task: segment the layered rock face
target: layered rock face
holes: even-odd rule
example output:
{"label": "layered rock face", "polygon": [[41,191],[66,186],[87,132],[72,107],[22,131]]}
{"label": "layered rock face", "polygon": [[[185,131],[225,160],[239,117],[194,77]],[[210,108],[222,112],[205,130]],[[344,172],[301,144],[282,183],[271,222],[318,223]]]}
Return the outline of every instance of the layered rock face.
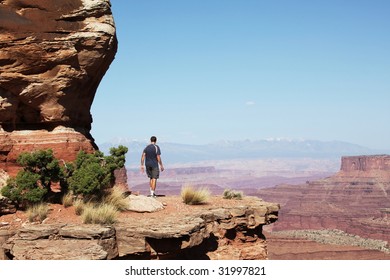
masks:
{"label": "layered rock face", "polygon": [[[92,120],[90,109],[97,88],[115,55],[117,47],[116,33],[109,0],[51,0],[37,0],[33,1],[23,0],[2,0],[0,4],[0,131],[0,160],[3,164],[0,168],[4,168],[4,162],[12,162],[16,151],[13,146],[18,146],[18,150],[29,150],[31,146],[25,149],[21,147],[27,138],[29,144],[38,149],[42,139],[50,138],[53,143],[64,144],[61,149],[66,149],[66,143],[83,142],[78,148],[71,147],[68,153],[72,154],[74,149],[92,149],[96,148],[90,133]],[[75,130],[67,135],[53,131],[58,125]],[[41,135],[27,133],[32,130],[41,131]],[[18,132],[23,131],[23,136]]]}
{"label": "layered rock face", "polygon": [[[20,260],[48,260],[95,260],[110,259],[116,256],[118,252],[115,236],[115,229],[109,226],[91,225],[84,225],[82,226],[61,224],[63,225],[30,225],[20,230],[10,238],[10,233],[3,248],[4,259],[13,258]],[[0,231],[0,236],[6,236],[5,231]]]}
{"label": "layered rock face", "polygon": [[193,214],[184,216],[176,215],[167,216],[163,219],[149,217],[141,222],[137,219],[131,218],[122,220],[117,227],[117,234],[119,258],[124,259],[200,259],[223,260],[254,260],[267,259],[268,255],[266,239],[263,233],[263,226],[275,222],[278,218],[279,205],[265,202],[259,199],[247,196],[242,202],[242,206],[232,207],[212,207],[206,210],[194,210]]}
{"label": "layered rock face", "polygon": [[274,188],[259,190],[259,195],[265,199],[281,203],[280,219],[273,230],[332,229],[338,229],[348,233],[367,238],[382,240],[390,242],[390,173],[389,164],[390,156],[381,155],[377,156],[343,157],[340,172],[331,177],[321,180],[308,183],[304,185],[282,185]]}
{"label": "layered rock face", "polygon": [[200,208],[194,207],[190,214],[173,213],[157,216],[156,213],[144,215],[123,215],[114,226],[106,226],[74,224],[43,224],[37,225],[27,224],[14,232],[0,229],[0,259],[12,259],[16,260],[27,259],[140,259],[202,259],[227,260],[250,259],[267,259],[268,255],[266,239],[263,233],[263,226],[275,222],[278,218],[279,205],[265,202],[257,198],[247,196],[239,205],[222,207],[218,205]]}
{"label": "layered rock face", "polygon": [[53,149],[55,157],[62,161],[73,161],[80,150],[90,153],[94,151],[95,149],[92,141],[82,134],[71,128],[67,128],[60,126],[51,131],[43,130],[15,131],[11,132],[0,132],[0,140],[4,141],[0,145],[0,168],[7,172],[11,176],[15,176],[20,168],[16,163],[17,158],[20,153],[38,150]]}
{"label": "layered rock face", "polygon": [[342,157],[341,163],[341,167],[340,171],[337,175],[338,179],[343,177],[348,178],[352,178],[354,177],[362,179],[364,178],[376,180],[380,180],[386,182],[390,182],[390,155],[377,155],[375,156],[358,156]]}
{"label": "layered rock face", "polygon": [[92,120],[89,110],[97,88],[102,78],[114,57],[117,47],[114,24],[110,9],[110,2],[106,0],[95,1],[89,0],[38,0],[34,1],[20,0],[18,1],[1,1],[0,12],[1,17],[0,22],[0,88],[1,98],[0,105],[0,123],[4,130],[8,131],[39,128],[46,128],[50,130],[59,124],[67,127],[80,128],[89,131]]}

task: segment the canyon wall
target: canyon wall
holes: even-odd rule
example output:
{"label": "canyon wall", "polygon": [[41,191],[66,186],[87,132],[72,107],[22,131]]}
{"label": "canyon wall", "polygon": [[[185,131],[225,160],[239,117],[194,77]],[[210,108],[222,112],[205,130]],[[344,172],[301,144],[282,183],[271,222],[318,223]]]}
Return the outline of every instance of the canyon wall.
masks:
{"label": "canyon wall", "polygon": [[269,201],[276,201],[281,203],[280,218],[272,230],[278,231],[285,230],[320,229],[338,229],[348,233],[367,238],[382,240],[390,242],[390,175],[389,162],[390,156],[386,155],[373,156],[343,157],[340,171],[335,175],[322,180],[314,181],[301,185],[282,185],[272,188],[258,191],[259,196]]}
{"label": "canyon wall", "polygon": [[92,118],[90,110],[98,85],[114,58],[117,48],[116,31],[109,0],[55,0],[51,1],[41,0],[32,1],[22,0],[14,1],[0,1],[0,168],[14,173],[15,159],[20,152],[51,147],[59,158],[66,160],[73,159],[79,150],[93,150],[97,148],[90,133]]}
{"label": "canyon wall", "polygon": [[377,155],[375,156],[348,156],[342,157],[341,162],[341,171],[348,173],[356,171],[363,171],[362,175],[366,174],[371,171],[386,171],[390,172],[390,155]]}

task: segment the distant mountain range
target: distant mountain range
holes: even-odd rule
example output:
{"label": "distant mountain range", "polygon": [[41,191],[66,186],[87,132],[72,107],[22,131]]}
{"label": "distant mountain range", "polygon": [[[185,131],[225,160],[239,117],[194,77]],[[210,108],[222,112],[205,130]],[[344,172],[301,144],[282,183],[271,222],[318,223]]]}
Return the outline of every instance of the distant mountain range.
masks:
{"label": "distant mountain range", "polygon": [[[281,139],[253,140],[236,141],[221,141],[204,145],[197,145],[159,142],[158,144],[161,148],[164,161],[171,164],[176,163],[186,163],[199,161],[220,160],[245,159],[274,158],[279,158],[283,157],[294,158],[310,157],[315,158],[339,158],[343,156],[381,154],[389,154],[390,150],[376,150],[350,143],[338,141],[297,140]],[[138,164],[143,150],[148,143],[124,139],[119,139],[97,145],[105,154],[109,154],[109,148],[121,145],[128,147],[127,160],[127,164]]]}

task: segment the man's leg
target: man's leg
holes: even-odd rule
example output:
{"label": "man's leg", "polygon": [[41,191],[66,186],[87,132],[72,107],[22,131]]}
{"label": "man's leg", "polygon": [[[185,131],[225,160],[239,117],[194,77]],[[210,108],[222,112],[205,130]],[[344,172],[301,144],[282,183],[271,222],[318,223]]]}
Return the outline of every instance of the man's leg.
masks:
{"label": "man's leg", "polygon": [[153,178],[151,178],[150,181],[150,194],[153,195],[155,194],[156,185],[157,179]]}

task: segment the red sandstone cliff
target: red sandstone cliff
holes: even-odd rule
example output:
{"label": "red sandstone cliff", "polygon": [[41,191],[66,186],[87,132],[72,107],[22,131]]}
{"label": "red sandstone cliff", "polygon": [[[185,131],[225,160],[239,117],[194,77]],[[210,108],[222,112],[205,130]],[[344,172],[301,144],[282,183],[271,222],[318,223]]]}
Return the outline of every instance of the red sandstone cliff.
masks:
{"label": "red sandstone cliff", "polygon": [[367,238],[384,240],[390,242],[390,156],[386,155],[373,156],[342,157],[341,171],[331,177],[302,185],[283,185],[268,189],[259,190],[259,196],[267,200],[281,203],[280,220],[274,226],[273,230],[329,229],[339,229],[351,234],[355,234]]}
{"label": "red sandstone cliff", "polygon": [[15,159],[20,152],[51,148],[59,159],[73,160],[79,150],[92,151],[97,147],[90,133],[92,119],[90,109],[97,88],[115,55],[117,47],[116,33],[109,0],[92,1],[70,0],[38,0],[32,1],[21,0],[17,1],[0,1],[0,167],[14,175],[16,166]]}

